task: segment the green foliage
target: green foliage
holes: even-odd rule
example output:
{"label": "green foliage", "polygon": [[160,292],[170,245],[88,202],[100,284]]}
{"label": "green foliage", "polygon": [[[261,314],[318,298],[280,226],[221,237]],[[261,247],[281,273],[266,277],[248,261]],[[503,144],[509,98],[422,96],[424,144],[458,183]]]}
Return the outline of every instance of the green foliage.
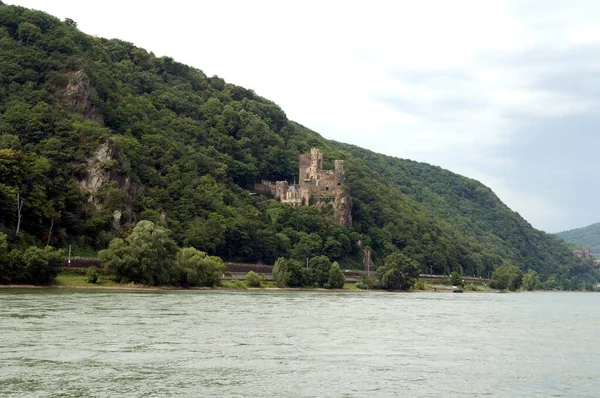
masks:
{"label": "green foliage", "polygon": [[556,235],[568,242],[580,247],[591,249],[591,254],[595,256],[600,256],[600,223],[597,223],[584,227],[558,233]]}
{"label": "green foliage", "polygon": [[16,250],[8,251],[7,237],[6,234],[0,232],[0,284],[22,284],[45,285],[50,284],[58,274],[59,270],[64,264],[64,252],[48,246],[43,249],[33,246],[28,247],[25,251]]}
{"label": "green foliage", "polygon": [[338,262],[333,262],[329,270],[329,274],[327,283],[330,289],[340,289],[344,287],[345,281],[345,277],[343,273],[340,269]]}
{"label": "green foliage", "polygon": [[100,275],[99,271],[97,267],[92,266],[92,267],[87,268],[86,273],[86,282],[89,283],[93,284],[97,283],[98,280]]}
{"label": "green foliage", "polygon": [[450,281],[451,285],[456,286],[461,286],[463,285],[463,281],[460,275],[457,271],[453,271],[450,275]]}
{"label": "green foliage", "polygon": [[273,278],[278,287],[301,287],[305,285],[306,277],[306,273],[300,262],[292,259],[288,259],[281,257],[275,263],[273,270]]}
{"label": "green foliage", "polygon": [[523,273],[517,266],[513,265],[507,263],[497,268],[492,275],[492,279],[490,285],[491,287],[502,290],[508,289],[512,291],[518,290],[522,283],[523,279]]}
{"label": "green foliage", "polygon": [[261,287],[261,281],[260,276],[253,271],[249,271],[245,276],[245,280],[248,287],[251,287],[256,288]]}
{"label": "green foliage", "polygon": [[414,289],[417,290],[425,290],[425,285],[424,281],[420,280],[417,280],[414,285]]}
{"label": "green foliage", "polygon": [[541,285],[539,278],[539,277],[536,271],[530,269],[523,277],[522,281],[522,285],[521,288],[528,291],[531,291],[539,289]]}
{"label": "green foliage", "polygon": [[358,289],[365,290],[373,289],[379,286],[376,278],[371,277],[367,275],[366,271],[360,278],[356,285]]}
{"label": "green foliage", "polygon": [[307,284],[315,286],[322,287],[328,282],[329,277],[329,273],[332,266],[331,262],[327,256],[317,256],[310,259],[309,264],[307,278]]}
{"label": "green foliage", "polygon": [[[180,246],[191,246],[211,255],[248,262],[274,263],[279,257],[292,258],[304,265],[307,259],[324,256],[343,264],[362,264],[358,241],[372,249],[376,264],[399,249],[425,272],[448,275],[452,272],[487,277],[506,261],[524,269],[535,270],[542,281],[551,278],[564,289],[579,289],[592,284],[600,278],[597,265],[576,259],[560,239],[537,230],[503,204],[491,190],[478,182],[426,164],[384,156],[357,147],[323,139],[317,133],[289,120],[279,106],[248,89],[229,84],[218,76],[208,77],[201,70],[155,55],[122,40],[92,37],[78,30],[73,19],[60,20],[44,13],[8,5],[0,7],[0,225],[7,238],[8,252],[28,245],[65,247],[74,243],[88,251],[106,249],[123,253],[110,261],[122,271],[122,278],[163,284],[176,261],[173,255],[160,266],[139,263],[136,259],[158,253],[134,254],[125,238],[137,220],[148,220],[172,230],[171,239]],[[337,226],[333,212],[312,207],[295,208],[249,193],[261,179],[294,181],[298,171],[298,155],[319,146],[328,161],[344,159],[348,192],[352,198],[352,228]],[[103,159],[97,167],[111,181],[92,194],[81,191],[80,184],[90,176],[88,166],[100,144],[110,144],[111,159]],[[310,273],[310,283],[324,286],[329,275],[316,269]],[[23,200],[19,236],[17,232],[17,193]],[[113,212],[121,211],[121,229],[113,228]],[[402,280],[392,270],[386,279]],[[304,271],[294,274],[299,281]]]}
{"label": "green foliage", "polygon": [[108,249],[99,252],[99,256],[108,270],[115,272],[120,279],[127,282],[132,282],[149,285],[159,285],[168,283],[170,279],[169,274],[174,265],[177,246],[171,238],[168,230],[149,221],[140,221],[126,239],[116,238],[111,241]]}
{"label": "green foliage", "polygon": [[213,256],[207,256],[205,253],[194,248],[183,248],[177,254],[177,261],[174,268],[173,282],[185,287],[212,286],[218,286],[221,280],[221,276],[226,270],[226,266],[220,258]]}
{"label": "green foliage", "polygon": [[388,290],[407,290],[412,288],[419,274],[419,264],[402,253],[398,251],[396,251],[386,257],[384,265],[377,269],[377,274],[382,288]]}

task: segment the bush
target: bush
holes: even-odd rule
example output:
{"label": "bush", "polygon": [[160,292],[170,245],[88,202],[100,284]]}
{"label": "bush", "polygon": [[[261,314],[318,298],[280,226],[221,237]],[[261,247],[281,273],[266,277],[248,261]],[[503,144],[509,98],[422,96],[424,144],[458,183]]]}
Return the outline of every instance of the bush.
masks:
{"label": "bush", "polygon": [[373,289],[377,287],[377,281],[375,278],[371,277],[368,276],[367,273],[364,273],[359,280],[356,285],[357,288],[363,290],[368,290]]}
{"label": "bush", "polygon": [[424,281],[420,280],[417,280],[414,285],[414,289],[417,290],[423,290],[425,289],[425,285]]}
{"label": "bush", "polygon": [[252,287],[256,288],[261,287],[261,280],[258,274],[253,271],[249,271],[245,276],[245,280],[248,287]]}
{"label": "bush", "polygon": [[86,279],[87,283],[96,284],[98,280],[99,276],[99,271],[97,267],[93,266],[88,268],[87,267],[86,275]]}

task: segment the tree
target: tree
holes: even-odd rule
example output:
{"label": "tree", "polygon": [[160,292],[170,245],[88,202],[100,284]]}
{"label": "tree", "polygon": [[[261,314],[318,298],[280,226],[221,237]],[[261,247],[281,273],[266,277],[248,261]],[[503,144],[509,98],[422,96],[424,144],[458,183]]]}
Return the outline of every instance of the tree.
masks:
{"label": "tree", "polygon": [[305,285],[305,271],[300,262],[296,260],[280,257],[275,263],[273,270],[273,278],[279,287],[300,287]]}
{"label": "tree", "polygon": [[19,280],[20,283],[29,283],[37,285],[41,285],[50,284],[58,274],[59,270],[64,264],[64,252],[61,250],[57,250],[47,245],[44,249],[32,246],[25,250],[20,259],[22,270]]}
{"label": "tree", "polygon": [[174,281],[185,287],[209,286],[217,286],[220,282],[221,276],[226,270],[226,266],[220,258],[212,256],[207,256],[205,253],[194,248],[183,248],[177,254],[177,260],[174,273]]}
{"label": "tree", "polygon": [[170,237],[170,232],[165,228],[156,225],[150,221],[145,220],[139,222],[128,237],[124,240],[117,237],[111,241],[108,249],[100,251],[99,255],[107,269],[114,271],[121,280],[151,285],[159,285],[168,283],[170,278],[170,271],[174,264],[177,247],[175,243]]}
{"label": "tree", "polygon": [[308,285],[317,285],[322,288],[328,280],[329,275],[329,271],[332,265],[331,262],[327,256],[317,256],[310,259],[309,263],[308,278]]}
{"label": "tree", "polygon": [[407,290],[413,287],[416,280],[419,274],[420,266],[418,263],[397,250],[385,258],[384,265],[378,268],[377,271],[378,278],[382,287],[387,290]]}
{"label": "tree", "polygon": [[491,287],[502,290],[508,289],[512,291],[518,290],[521,285],[523,277],[523,273],[517,266],[507,263],[506,263],[496,268],[492,275],[492,279],[490,285]]}
{"label": "tree", "polygon": [[538,290],[541,284],[540,283],[539,277],[536,271],[530,269],[523,277],[522,284],[522,288],[528,291]]}
{"label": "tree", "polygon": [[345,277],[339,266],[338,262],[333,262],[330,268],[329,272],[329,276],[327,284],[328,284],[329,288],[336,289],[340,289],[344,287],[345,281]]}
{"label": "tree", "polygon": [[463,282],[458,272],[457,271],[453,271],[450,275],[450,283],[454,286],[460,286],[464,283]]}

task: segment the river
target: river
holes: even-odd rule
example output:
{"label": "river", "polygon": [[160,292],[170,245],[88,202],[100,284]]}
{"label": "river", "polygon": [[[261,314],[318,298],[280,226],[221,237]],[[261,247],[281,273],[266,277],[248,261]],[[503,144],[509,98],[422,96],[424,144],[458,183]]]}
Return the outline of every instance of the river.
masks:
{"label": "river", "polygon": [[600,388],[600,293],[550,293],[482,294],[278,291],[119,291],[67,289],[0,289],[0,396],[13,397],[380,397],[392,396],[407,397],[599,397]]}

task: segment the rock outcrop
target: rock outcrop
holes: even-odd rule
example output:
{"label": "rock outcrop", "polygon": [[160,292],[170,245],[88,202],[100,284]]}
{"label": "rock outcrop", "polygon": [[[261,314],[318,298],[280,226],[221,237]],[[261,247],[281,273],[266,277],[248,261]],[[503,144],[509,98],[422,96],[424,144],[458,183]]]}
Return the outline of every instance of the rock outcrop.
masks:
{"label": "rock outcrop", "polygon": [[88,195],[88,203],[93,210],[100,211],[104,209],[107,201],[110,200],[111,209],[107,209],[113,213],[113,228],[118,229],[121,225],[121,218],[124,212],[131,209],[131,205],[137,196],[137,189],[131,182],[130,178],[123,170],[124,163],[115,143],[109,140],[98,147],[91,157],[86,159],[86,172],[85,177],[79,180],[78,183],[80,190]]}
{"label": "rock outcrop", "polygon": [[81,114],[85,119],[96,122],[104,126],[104,119],[100,111],[94,106],[89,98],[91,87],[90,79],[83,69],[82,69],[68,73],[69,79],[65,94],[72,112]]}

